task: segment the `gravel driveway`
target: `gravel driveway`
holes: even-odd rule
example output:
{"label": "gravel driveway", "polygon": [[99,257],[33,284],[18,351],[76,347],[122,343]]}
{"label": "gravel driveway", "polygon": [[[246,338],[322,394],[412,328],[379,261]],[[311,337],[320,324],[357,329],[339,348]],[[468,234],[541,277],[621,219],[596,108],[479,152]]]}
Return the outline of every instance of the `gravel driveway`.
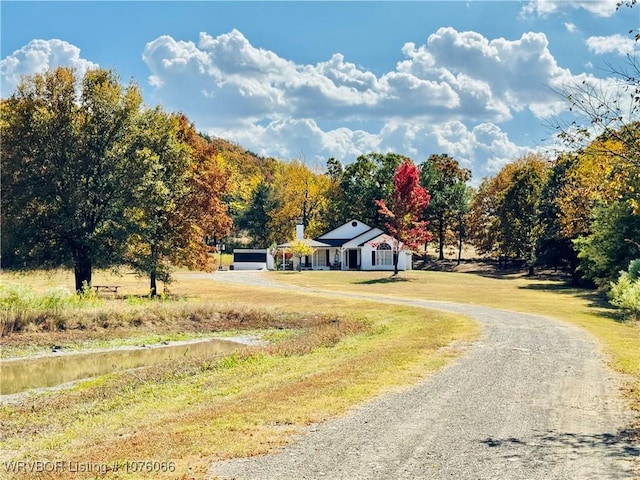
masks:
{"label": "gravel driveway", "polygon": [[[484,326],[484,335],[460,359],[412,387],[379,397],[360,406],[340,418],[312,426],[283,449],[269,455],[214,463],[210,469],[209,478],[260,480],[357,479],[553,480],[570,479],[582,480],[633,479],[640,457],[640,446],[633,443],[625,429],[634,419],[619,395],[620,378],[605,366],[597,345],[588,334],[573,326],[547,318],[468,305],[315,291],[319,295],[368,299],[444,310],[473,317]],[[264,284],[259,274],[219,275],[216,280],[257,284],[277,288],[275,283]]]}

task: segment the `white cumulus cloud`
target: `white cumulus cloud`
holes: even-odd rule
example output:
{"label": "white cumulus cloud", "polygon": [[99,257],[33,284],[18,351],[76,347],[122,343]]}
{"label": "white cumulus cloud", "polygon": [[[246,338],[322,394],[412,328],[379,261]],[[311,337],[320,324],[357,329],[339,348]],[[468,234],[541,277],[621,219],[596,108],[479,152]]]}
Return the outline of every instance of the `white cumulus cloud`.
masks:
{"label": "white cumulus cloud", "polygon": [[534,14],[540,16],[547,16],[555,13],[561,10],[570,9],[583,9],[601,17],[610,17],[615,13],[619,0],[530,0],[522,9],[522,14],[527,15]]}
{"label": "white cumulus cloud", "polygon": [[80,76],[88,70],[99,66],[88,60],[81,58],[79,48],[65,41],[57,39],[46,40],[36,39],[19,49],[15,51],[0,61],[1,94],[3,98],[8,96],[18,84],[22,75],[30,75],[43,72],[50,69],[62,66],[75,68]]}
{"label": "white cumulus cloud", "polygon": [[614,35],[606,36],[593,36],[588,38],[586,42],[588,49],[596,54],[616,53],[615,54],[623,56],[631,53],[640,46],[632,38],[617,34]]}
{"label": "white cumulus cloud", "polygon": [[[515,144],[509,137],[507,124],[523,114],[537,122],[535,129],[549,117],[563,112],[568,106],[555,91],[592,77],[584,74],[577,76],[559,65],[550,51],[547,36],[539,32],[525,32],[518,38],[488,38],[479,33],[446,27],[436,30],[421,43],[408,42],[400,49],[395,67],[377,74],[352,62],[339,52],[314,64],[299,64],[272,51],[255,46],[238,30],[215,36],[203,32],[193,41],[163,35],[147,43],[143,52],[143,60],[149,69],[148,81],[154,97],[146,101],[161,104],[169,110],[183,111],[202,131],[236,142],[261,155],[288,159],[303,156],[317,163],[332,157],[348,162],[371,151],[391,151],[407,155],[419,162],[434,153],[448,153],[473,170],[476,179],[496,172],[503,164],[531,151]],[[73,65],[81,72],[96,65],[81,57],[79,48],[60,40],[37,40],[10,55],[0,62],[3,85],[15,85],[21,73],[32,73],[59,65]],[[592,38],[590,45],[594,52],[607,50],[615,41]]]}
{"label": "white cumulus cloud", "polygon": [[500,125],[525,111],[542,121],[568,107],[554,91],[577,80],[568,69],[560,67],[551,53],[545,33],[527,32],[514,39],[488,38],[476,32],[461,32],[451,28],[439,28],[421,44],[408,42],[402,47],[395,68],[377,75],[349,61],[340,52],[315,64],[298,64],[271,51],[254,46],[238,29],[215,37],[201,32],[197,41],[177,40],[169,36],[161,36],[145,45],[143,57],[150,70],[149,82],[157,100],[173,109],[184,111],[200,129],[238,143],[261,155],[295,159],[301,155],[316,162],[332,157],[347,161],[370,151],[394,151],[422,161],[431,153],[448,153],[473,170],[476,177],[490,175],[506,163],[530,151],[514,144]]}

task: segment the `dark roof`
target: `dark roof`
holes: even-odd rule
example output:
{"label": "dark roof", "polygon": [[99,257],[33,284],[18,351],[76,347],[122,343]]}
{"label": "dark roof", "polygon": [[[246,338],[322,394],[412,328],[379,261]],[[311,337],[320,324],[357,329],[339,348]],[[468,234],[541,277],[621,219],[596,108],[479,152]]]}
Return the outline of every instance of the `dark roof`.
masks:
{"label": "dark roof", "polygon": [[316,237],[315,240],[320,241],[323,243],[327,244],[332,247],[340,247],[345,243],[353,239],[348,238],[346,239],[325,239],[320,237]]}
{"label": "dark roof", "polygon": [[380,230],[376,227],[372,227],[367,230],[359,235],[353,238],[355,239],[361,237],[363,238],[363,241],[357,246],[362,246],[366,243],[373,238],[381,234],[376,232],[376,233],[372,235],[372,233],[376,230]]}
{"label": "dark roof", "polygon": [[357,238],[359,238],[363,241],[356,246],[363,246],[367,242],[381,233],[376,232],[377,227],[372,227],[367,230],[359,234],[352,238],[330,239],[322,238],[324,234],[318,237],[315,237],[315,240],[319,241],[328,245],[331,247],[342,247],[346,243],[352,241]]}
{"label": "dark roof", "polygon": [[[379,235],[378,230],[382,230],[375,227],[369,227],[368,229],[350,238],[338,238],[340,239],[322,238],[326,235],[332,232],[336,229],[326,232],[321,235],[314,238],[314,240],[321,242],[331,247],[342,247],[346,243],[359,238],[360,242],[357,246],[361,247],[362,246],[373,238]],[[382,231],[382,235],[387,232]]]}

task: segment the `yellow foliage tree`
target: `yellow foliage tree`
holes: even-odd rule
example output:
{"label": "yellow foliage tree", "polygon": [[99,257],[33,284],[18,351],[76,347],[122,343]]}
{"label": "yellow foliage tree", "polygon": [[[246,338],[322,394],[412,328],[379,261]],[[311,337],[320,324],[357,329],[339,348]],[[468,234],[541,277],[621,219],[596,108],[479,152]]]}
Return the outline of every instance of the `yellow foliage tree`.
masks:
{"label": "yellow foliage tree", "polygon": [[300,270],[302,265],[302,257],[314,255],[315,249],[307,243],[299,239],[294,239],[290,244],[290,250],[293,256],[298,259],[298,270]]}
{"label": "yellow foliage tree", "polygon": [[326,220],[323,214],[326,209],[329,181],[326,175],[314,172],[298,159],[288,163],[281,163],[276,168],[272,189],[275,207],[269,213],[270,218],[269,227],[272,239],[277,242],[283,238],[290,238],[298,219],[302,219],[306,236],[311,237],[321,234],[326,228]]}
{"label": "yellow foliage tree", "polygon": [[617,200],[625,200],[636,214],[640,214],[640,169],[627,161],[623,152],[625,145],[616,139],[600,139],[589,145],[584,151],[577,154],[573,160],[561,159],[570,163],[565,174],[564,182],[557,200],[557,204],[561,213],[560,220],[562,235],[568,238],[575,238],[589,233],[591,222],[592,209],[598,204],[608,204]]}

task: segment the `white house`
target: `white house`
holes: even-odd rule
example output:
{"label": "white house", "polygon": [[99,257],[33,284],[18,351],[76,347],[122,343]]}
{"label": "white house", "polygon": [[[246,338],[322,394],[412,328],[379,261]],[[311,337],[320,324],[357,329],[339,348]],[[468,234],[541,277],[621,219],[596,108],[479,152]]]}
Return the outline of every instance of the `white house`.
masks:
{"label": "white house", "polygon": [[[412,270],[412,252],[404,249],[402,244],[397,245],[396,240],[378,228],[371,227],[357,220],[352,220],[311,240],[306,240],[315,248],[314,255],[302,258],[302,267],[317,270],[394,270],[395,255],[399,255],[398,270]],[[299,224],[296,234],[298,238],[303,238],[302,231]]]}

